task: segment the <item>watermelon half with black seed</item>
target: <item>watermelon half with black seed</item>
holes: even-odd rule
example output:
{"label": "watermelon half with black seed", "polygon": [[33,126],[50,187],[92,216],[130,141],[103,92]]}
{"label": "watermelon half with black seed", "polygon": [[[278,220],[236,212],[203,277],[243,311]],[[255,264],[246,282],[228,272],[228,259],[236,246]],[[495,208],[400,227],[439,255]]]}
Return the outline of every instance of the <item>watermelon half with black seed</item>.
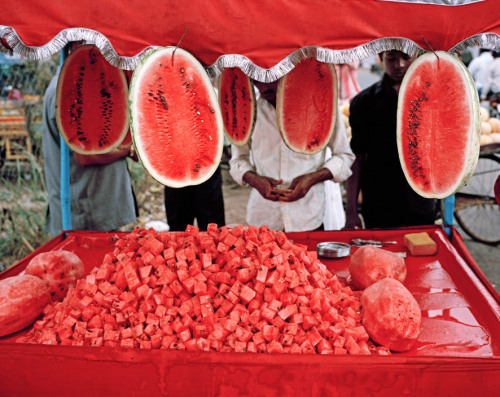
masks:
{"label": "watermelon half with black seed", "polygon": [[256,110],[256,102],[254,90],[254,86],[251,79],[238,68],[226,68],[222,73],[219,79],[219,102],[223,118],[226,135],[230,142],[237,146],[242,146],[248,143],[251,137],[254,128],[257,111]]}
{"label": "watermelon half with black seed", "polygon": [[56,97],[56,121],[61,135],[71,150],[80,154],[101,154],[109,152],[119,146],[126,136],[129,126],[127,102],[128,94],[128,85],[124,71],[115,67],[109,63],[94,45],[84,45],[76,48],[65,59],[58,78]]}
{"label": "watermelon half with black seed", "polygon": [[474,172],[479,157],[480,119],[480,106],[476,88],[472,78],[464,64],[457,58],[445,52],[438,51],[424,54],[418,57],[409,68],[401,84],[398,101],[397,126],[397,139],[400,162],[407,180],[415,192],[424,197],[441,199],[452,195],[464,185]]}
{"label": "watermelon half with black seed", "polygon": [[217,168],[222,156],[224,127],[216,93],[204,68],[195,57],[188,52],[176,47],[163,47],[151,52],[140,61],[132,76],[129,95],[129,109],[132,137],[138,156],[145,168],[158,182],[171,187],[181,187],[199,184],[209,179]]}
{"label": "watermelon half with black seed", "polygon": [[305,154],[316,154],[325,148],[333,134],[337,116],[338,86],[335,68],[333,64],[324,63],[311,58],[302,61],[293,68],[290,72],[280,79],[278,85],[276,106],[279,129],[285,144],[293,151]]}

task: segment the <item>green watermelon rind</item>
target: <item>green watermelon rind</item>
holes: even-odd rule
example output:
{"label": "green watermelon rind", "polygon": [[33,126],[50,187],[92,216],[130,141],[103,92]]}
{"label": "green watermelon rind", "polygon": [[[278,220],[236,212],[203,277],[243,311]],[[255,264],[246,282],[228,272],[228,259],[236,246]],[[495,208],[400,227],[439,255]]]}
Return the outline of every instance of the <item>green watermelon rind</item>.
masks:
{"label": "green watermelon rind", "polygon": [[[249,142],[254,130],[256,119],[257,113],[256,102],[256,98],[254,89],[254,85],[249,77],[243,73],[242,73],[248,85],[248,91],[250,94],[250,101],[251,113],[249,119],[249,124],[248,131],[243,140],[239,140],[235,139],[227,130],[224,126],[225,133],[230,143],[236,146],[245,146]],[[219,79],[218,89],[219,99],[219,104],[222,113],[222,106],[221,102],[222,98],[221,93],[223,92],[222,87],[224,80],[224,75],[225,71],[223,71]]]}
{"label": "green watermelon rind", "polygon": [[[151,176],[160,183],[166,186],[177,188],[201,184],[209,179],[215,172],[222,156],[224,130],[221,112],[218,102],[217,96],[209,77],[201,63],[191,54],[187,51],[175,46],[167,46],[158,48],[146,54],[138,63],[132,75],[129,90],[128,104],[131,134],[133,143],[135,149],[139,160]],[[198,72],[207,88],[218,127],[216,131],[217,141],[217,153],[210,169],[199,178],[182,181],[175,180],[167,177],[158,170],[154,169],[149,160],[147,153],[139,136],[135,120],[135,116],[139,111],[135,105],[135,98],[141,93],[140,86],[141,73],[145,73],[146,68],[158,57],[169,54],[174,54],[174,56],[182,56],[188,59]]]}
{"label": "green watermelon rind", "polygon": [[[78,55],[79,52],[86,51],[90,49],[94,49],[98,53],[101,60],[107,62],[105,59],[96,47],[92,45],[82,45],[69,54],[62,66],[57,84],[56,93],[56,106],[55,110],[56,114],[56,123],[62,137],[70,149],[78,154],[87,155],[98,155],[108,153],[119,147],[127,135],[129,128],[129,120],[127,111],[124,112],[125,118],[121,133],[116,138],[114,142],[101,149],[90,150],[76,145],[68,138],[68,134],[61,119],[63,108],[59,103],[67,94],[62,91],[63,80],[66,70],[70,65],[74,54]],[[128,85],[125,73],[123,70],[113,67],[119,77],[119,81],[121,82],[124,89],[124,93],[121,104],[126,110],[127,106],[127,97]]]}
{"label": "green watermelon rind", "polygon": [[[406,178],[413,190],[423,197],[441,199],[451,196],[462,188],[470,178],[474,172],[478,161],[480,145],[479,146],[480,128],[480,104],[475,84],[468,70],[462,62],[455,56],[443,51],[427,52],[420,56],[410,65],[400,86],[397,119],[397,132],[396,130],[398,151],[401,165]],[[468,147],[464,166],[460,176],[452,188],[440,193],[436,192],[428,192],[419,188],[414,182],[405,166],[404,153],[402,146],[402,119],[404,106],[401,102],[404,97],[404,93],[415,71],[423,62],[433,61],[437,60],[436,56],[445,58],[449,60],[456,66],[464,80],[469,92],[469,105],[471,121],[471,127],[468,134],[469,138]]]}
{"label": "green watermelon rind", "polygon": [[[284,142],[289,149],[295,152],[303,154],[312,155],[319,153],[326,148],[334,132],[337,121],[338,105],[338,83],[335,65],[328,63],[324,63],[327,67],[332,77],[332,93],[333,97],[332,106],[332,120],[324,140],[322,144],[318,145],[314,150],[303,150],[293,146],[287,137],[287,133],[284,126],[283,104],[285,99],[284,91],[286,90],[286,85],[288,78],[291,73],[293,74],[293,70],[281,78],[278,83],[276,107],[277,113],[277,119],[280,133]],[[307,90],[307,84],[304,82],[304,89]]]}

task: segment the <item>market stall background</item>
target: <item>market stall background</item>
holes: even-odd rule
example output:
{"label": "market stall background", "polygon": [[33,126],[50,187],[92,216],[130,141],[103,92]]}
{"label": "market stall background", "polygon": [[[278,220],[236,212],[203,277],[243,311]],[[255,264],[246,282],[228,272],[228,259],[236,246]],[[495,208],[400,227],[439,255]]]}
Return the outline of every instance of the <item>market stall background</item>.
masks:
{"label": "market stall background", "polygon": [[[111,64],[124,69],[133,69],[144,55],[160,46],[177,45],[190,52],[204,64],[210,74],[217,75],[226,67],[240,67],[248,76],[261,81],[274,81],[290,71],[304,57],[314,57],[321,61],[339,64],[360,60],[385,50],[398,49],[414,55],[433,50],[459,52],[469,46],[484,46],[500,49],[500,2],[493,0],[425,0],[417,1],[351,0],[313,1],[294,3],[284,0],[260,2],[152,1],[131,0],[125,5],[117,0],[70,3],[60,0],[48,3],[40,0],[30,0],[22,3],[8,2],[2,5],[0,20],[0,36],[2,48],[29,59],[45,59],[60,51],[70,42],[79,41],[95,44]],[[257,356],[186,354],[182,352],[132,352],[121,349],[89,348],[77,351],[71,347],[17,345],[3,339],[0,390],[9,395],[17,390],[64,393],[66,387],[73,390],[115,393],[133,388],[137,394],[158,391],[168,393],[197,389],[205,394],[248,394],[252,389],[240,384],[242,373],[251,373],[244,381],[250,387],[266,387],[262,390],[296,393],[347,392],[356,395],[402,392],[425,395],[438,384],[437,395],[476,389],[491,395],[499,388],[498,326],[500,315],[497,295],[475,270],[474,262],[459,245],[445,248],[456,255],[461,276],[452,276],[452,282],[471,304],[474,319],[461,317],[460,321],[476,321],[485,333],[477,336],[485,348],[477,355],[453,353],[440,358],[422,356],[394,357],[388,360],[356,357],[306,357]],[[56,387],[52,370],[63,371],[68,378]],[[204,381],[197,385],[189,384],[193,371],[197,371]],[[25,262],[9,272],[20,271]]]}

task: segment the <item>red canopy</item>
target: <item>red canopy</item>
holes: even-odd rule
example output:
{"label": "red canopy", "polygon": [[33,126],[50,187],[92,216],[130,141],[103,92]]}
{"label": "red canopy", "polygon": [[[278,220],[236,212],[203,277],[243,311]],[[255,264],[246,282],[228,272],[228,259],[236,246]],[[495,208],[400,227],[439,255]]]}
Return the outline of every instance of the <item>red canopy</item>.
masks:
{"label": "red canopy", "polygon": [[95,44],[113,65],[132,70],[143,55],[155,47],[177,45],[182,38],[180,46],[190,52],[217,75],[223,67],[237,66],[253,77],[268,81],[280,77],[291,69],[301,58],[313,56],[324,62],[337,63],[351,62],[388,49],[401,49],[413,55],[429,50],[457,51],[471,45],[486,45],[500,49],[500,2],[496,0],[320,0],[299,1],[279,0],[244,1],[228,0],[209,1],[203,0],[90,0],[75,2],[60,0],[30,0],[21,2],[4,1],[0,15],[0,38],[15,52],[31,59],[44,59],[58,51],[68,42],[82,40]]}

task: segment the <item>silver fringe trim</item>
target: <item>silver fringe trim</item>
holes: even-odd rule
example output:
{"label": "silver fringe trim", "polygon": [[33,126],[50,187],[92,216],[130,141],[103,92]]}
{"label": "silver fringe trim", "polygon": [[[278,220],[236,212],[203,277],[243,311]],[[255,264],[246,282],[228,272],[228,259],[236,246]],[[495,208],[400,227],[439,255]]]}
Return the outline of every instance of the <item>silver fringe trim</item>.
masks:
{"label": "silver fringe trim", "polygon": [[380,1],[401,2],[404,3],[413,3],[437,5],[452,6],[458,6],[471,4],[486,1],[484,0],[377,0]]}
{"label": "silver fringe trim", "polygon": [[225,68],[238,67],[252,79],[263,82],[272,82],[282,77],[290,71],[301,61],[308,58],[314,58],[321,62],[337,64],[349,63],[361,60],[384,51],[391,50],[399,50],[413,56],[417,56],[425,52],[425,50],[409,39],[399,38],[381,38],[351,49],[337,50],[333,50],[314,46],[304,47],[295,51],[289,55],[270,69],[265,69],[256,65],[245,56],[234,54],[222,55],[214,64],[206,69],[211,77],[219,76]]}
{"label": "silver fringe trim", "polygon": [[[314,58],[321,62],[338,64],[355,62],[387,50],[399,50],[413,56],[417,56],[433,49],[421,47],[408,38],[380,38],[354,48],[339,50],[334,50],[316,46],[304,47],[294,51],[271,68],[267,69],[258,66],[245,56],[237,54],[228,54],[220,56],[212,65],[206,67],[209,76],[214,78],[220,75],[225,68],[238,67],[252,79],[264,82],[272,82],[282,77],[295,67],[302,60],[308,58]],[[104,35],[94,30],[83,28],[71,28],[60,31],[54,38],[44,45],[39,47],[32,47],[24,44],[13,28],[8,26],[0,25],[0,38],[3,38],[14,52],[28,59],[39,60],[46,59],[58,52],[70,42],[82,42],[95,45],[109,62],[116,67],[126,70],[133,70],[141,59],[148,54],[161,46],[148,46],[135,56],[129,57],[121,56],[116,52],[111,43]],[[457,53],[469,47],[476,46],[492,48],[500,52],[500,35],[493,33],[484,33],[470,37],[456,45],[447,52]]]}
{"label": "silver fringe trim", "polygon": [[109,62],[116,67],[126,70],[133,70],[140,59],[148,53],[159,47],[148,47],[133,57],[128,57],[120,56],[114,49],[110,41],[102,34],[96,31],[85,28],[69,28],[61,31],[50,41],[44,45],[39,47],[33,47],[25,45],[12,27],[0,25],[0,37],[4,38],[7,43],[11,48],[13,52],[19,54],[28,59],[37,60],[41,60],[49,58],[62,49],[70,42],[82,42],[95,45]]}
{"label": "silver fringe trim", "polygon": [[486,48],[490,48],[496,51],[500,51],[500,36],[495,33],[483,33],[469,38],[459,43],[450,49],[448,52],[453,53],[459,53],[464,50],[468,48],[476,46]]}

